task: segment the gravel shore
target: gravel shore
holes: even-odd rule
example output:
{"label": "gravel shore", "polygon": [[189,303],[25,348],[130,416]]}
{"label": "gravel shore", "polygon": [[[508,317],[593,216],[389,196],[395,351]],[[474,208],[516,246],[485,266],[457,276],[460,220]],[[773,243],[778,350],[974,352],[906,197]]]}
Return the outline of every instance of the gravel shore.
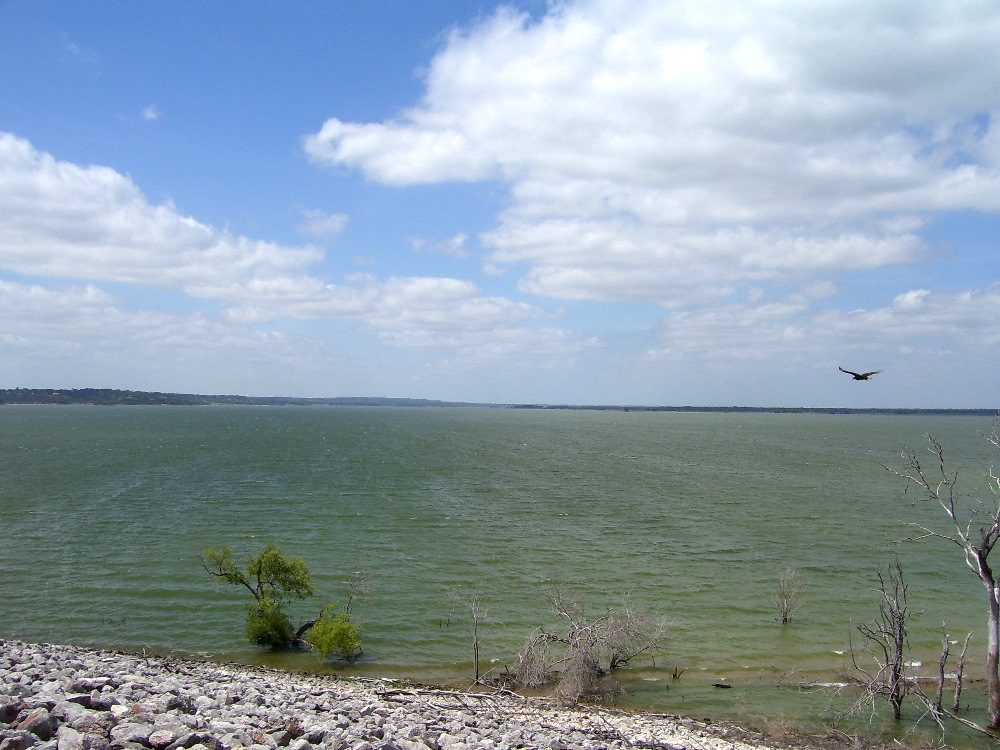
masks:
{"label": "gravel shore", "polygon": [[275,750],[440,750],[532,748],[551,750],[586,750],[640,748],[719,750],[751,750],[765,748],[751,733],[671,716],[630,713],[598,708],[561,708],[545,701],[512,695],[451,691],[385,681],[357,680],[299,674],[249,666],[0,640],[0,750]]}

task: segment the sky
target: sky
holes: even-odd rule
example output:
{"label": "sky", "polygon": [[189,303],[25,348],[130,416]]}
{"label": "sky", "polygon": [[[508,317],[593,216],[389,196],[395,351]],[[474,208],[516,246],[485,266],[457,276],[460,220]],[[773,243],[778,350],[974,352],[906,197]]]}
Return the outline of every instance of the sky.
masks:
{"label": "sky", "polygon": [[[113,388],[188,393],[315,397],[378,396],[503,403],[892,408],[997,408],[1000,320],[1000,8],[994,0],[519,0],[501,5],[480,0],[241,1],[0,0],[0,388]],[[839,372],[841,368],[882,372],[863,383]]]}

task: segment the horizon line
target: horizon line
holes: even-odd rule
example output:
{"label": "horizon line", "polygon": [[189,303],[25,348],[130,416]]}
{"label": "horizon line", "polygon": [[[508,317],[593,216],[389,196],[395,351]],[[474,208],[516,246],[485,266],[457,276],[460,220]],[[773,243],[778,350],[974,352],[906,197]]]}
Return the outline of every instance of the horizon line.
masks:
{"label": "horizon line", "polygon": [[19,387],[10,389],[0,389],[0,405],[32,404],[41,405],[64,405],[77,404],[100,405],[273,405],[390,406],[480,408],[651,411],[694,411],[717,412],[745,411],[760,412],[877,413],[917,414],[922,413],[989,415],[1000,416],[998,407],[858,407],[701,405],[609,404],[575,404],[565,403],[457,401],[421,398],[377,396],[302,397],[294,396],[254,396],[235,394],[203,394],[107,388],[76,388],[64,389]]}

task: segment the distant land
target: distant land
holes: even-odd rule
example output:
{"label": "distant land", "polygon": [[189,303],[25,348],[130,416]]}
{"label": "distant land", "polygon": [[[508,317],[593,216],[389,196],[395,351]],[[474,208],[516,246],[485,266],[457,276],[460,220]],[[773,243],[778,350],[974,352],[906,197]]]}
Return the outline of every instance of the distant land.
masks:
{"label": "distant land", "polygon": [[805,407],[686,406],[612,405],[524,404],[459,402],[422,399],[379,397],[342,397],[320,398],[280,397],[259,397],[232,395],[204,395],[89,388],[77,389],[55,389],[18,388],[14,389],[0,389],[0,405],[35,404],[61,405],[148,406],[260,405],[269,406],[313,406],[426,407],[524,409],[606,410],[621,411],[788,413],[861,414],[927,414],[973,416],[998,416],[998,409],[839,408]]}
{"label": "distant land", "polygon": [[491,405],[403,398],[363,397],[316,398],[280,397],[256,397],[233,395],[207,395],[151,392],[109,389],[40,389],[18,388],[14,389],[0,389],[0,404],[111,405],[321,405],[340,406],[445,406],[466,407]]}

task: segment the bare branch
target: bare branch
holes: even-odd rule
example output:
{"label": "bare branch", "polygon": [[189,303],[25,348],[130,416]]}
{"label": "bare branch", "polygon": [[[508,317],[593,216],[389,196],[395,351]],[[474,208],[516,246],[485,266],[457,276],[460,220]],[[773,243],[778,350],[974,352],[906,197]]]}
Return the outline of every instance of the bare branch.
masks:
{"label": "bare branch", "polygon": [[795,568],[788,568],[779,575],[778,586],[772,598],[781,620],[781,624],[787,624],[791,619],[791,615],[798,609],[800,599],[806,584]]}
{"label": "bare branch", "polygon": [[[918,525],[923,533],[915,538],[935,538],[948,540],[960,547],[966,564],[984,585],[988,595],[988,618],[986,673],[989,702],[987,730],[1000,730],[1000,588],[988,559],[1000,539],[1000,476],[992,465],[986,473],[986,480],[992,499],[959,497],[956,490],[959,474],[958,469],[950,470],[946,461],[944,447],[928,434],[928,450],[934,460],[930,467],[924,466],[915,452],[908,450],[902,453],[903,463],[900,469],[885,468],[906,481],[906,487],[917,487],[926,499],[935,502],[947,517],[954,532],[946,534]],[[1000,417],[986,440],[996,449],[1000,449]],[[937,718],[944,714],[939,699],[929,703]],[[961,696],[960,679],[955,691]]]}
{"label": "bare branch", "polygon": [[961,697],[963,686],[965,662],[969,644],[972,636],[971,631],[966,637],[957,667],[955,681],[955,689],[953,705],[953,712],[960,711]]}
{"label": "bare branch", "polygon": [[540,630],[525,645],[512,675],[515,682],[525,687],[536,687],[557,679],[556,694],[563,701],[574,702],[596,690],[600,677],[624,665],[640,653],[649,653],[655,649],[662,635],[662,628],[653,627],[646,615],[626,603],[620,608],[608,608],[596,618],[587,617],[583,604],[569,600],[561,586],[554,586],[544,594],[555,614],[563,623],[565,629],[557,633]]}
{"label": "bare branch", "polygon": [[902,702],[909,689],[909,681],[906,674],[907,655],[909,650],[907,631],[908,622],[911,616],[907,602],[907,589],[900,564],[896,561],[888,567],[888,579],[884,578],[881,571],[877,571],[878,582],[879,616],[870,624],[861,624],[856,626],[857,631],[865,640],[869,657],[875,666],[874,670],[860,666],[851,642],[851,656],[854,667],[863,677],[858,679],[864,692],[849,713],[858,713],[862,707],[867,706],[873,711],[878,698],[885,698],[891,705],[895,719],[900,719]]}

